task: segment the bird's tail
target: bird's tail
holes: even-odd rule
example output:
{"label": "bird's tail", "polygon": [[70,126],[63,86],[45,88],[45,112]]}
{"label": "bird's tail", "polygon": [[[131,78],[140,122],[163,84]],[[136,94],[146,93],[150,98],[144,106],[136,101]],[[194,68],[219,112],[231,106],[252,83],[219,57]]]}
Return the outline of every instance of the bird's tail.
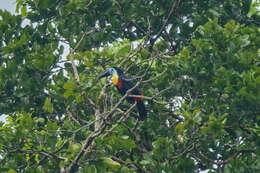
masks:
{"label": "bird's tail", "polygon": [[145,106],[143,101],[137,101],[137,107],[139,114],[139,120],[144,120],[147,116],[147,114]]}

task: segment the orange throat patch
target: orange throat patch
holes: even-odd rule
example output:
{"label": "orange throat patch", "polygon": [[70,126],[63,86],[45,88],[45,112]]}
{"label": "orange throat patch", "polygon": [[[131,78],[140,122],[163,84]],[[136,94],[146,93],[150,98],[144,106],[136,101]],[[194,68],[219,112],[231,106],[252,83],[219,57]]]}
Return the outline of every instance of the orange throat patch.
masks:
{"label": "orange throat patch", "polygon": [[120,88],[122,85],[122,81],[120,80],[118,75],[117,74],[113,74],[111,78],[112,83],[118,87]]}

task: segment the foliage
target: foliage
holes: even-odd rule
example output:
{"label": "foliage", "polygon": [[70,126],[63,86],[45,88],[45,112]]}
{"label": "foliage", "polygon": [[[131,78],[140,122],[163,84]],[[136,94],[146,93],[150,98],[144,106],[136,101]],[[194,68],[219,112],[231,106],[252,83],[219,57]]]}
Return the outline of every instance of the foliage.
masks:
{"label": "foliage", "polygon": [[[258,172],[260,168],[259,147],[260,67],[259,34],[259,13],[256,2],[249,0],[220,0],[196,1],[184,0],[142,1],[138,0],[128,1],[107,0],[97,1],[69,0],[17,0],[17,16],[0,10],[0,115],[8,115],[6,121],[0,124],[0,172],[134,172],[198,172],[202,170],[213,172]],[[106,69],[114,66],[121,67],[134,82],[140,81],[139,87],[143,91],[149,118],[141,122],[136,119],[137,113],[133,106],[125,102],[114,87],[107,81],[97,81],[97,76]],[[64,46],[69,47],[72,51],[66,56]]]}

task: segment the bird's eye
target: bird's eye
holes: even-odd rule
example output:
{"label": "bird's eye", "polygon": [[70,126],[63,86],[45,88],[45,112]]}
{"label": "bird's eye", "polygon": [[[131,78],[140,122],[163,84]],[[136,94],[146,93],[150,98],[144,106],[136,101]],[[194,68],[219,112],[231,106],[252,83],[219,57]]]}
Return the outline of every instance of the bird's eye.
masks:
{"label": "bird's eye", "polygon": [[115,71],[112,67],[110,70],[111,75],[114,71]]}

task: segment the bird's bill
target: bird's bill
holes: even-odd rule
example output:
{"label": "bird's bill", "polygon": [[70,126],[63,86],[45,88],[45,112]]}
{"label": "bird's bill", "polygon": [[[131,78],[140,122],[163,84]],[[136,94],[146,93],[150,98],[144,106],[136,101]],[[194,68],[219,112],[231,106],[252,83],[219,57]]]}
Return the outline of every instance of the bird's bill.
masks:
{"label": "bird's bill", "polygon": [[108,70],[98,76],[98,80],[99,79],[106,77],[110,75]]}

